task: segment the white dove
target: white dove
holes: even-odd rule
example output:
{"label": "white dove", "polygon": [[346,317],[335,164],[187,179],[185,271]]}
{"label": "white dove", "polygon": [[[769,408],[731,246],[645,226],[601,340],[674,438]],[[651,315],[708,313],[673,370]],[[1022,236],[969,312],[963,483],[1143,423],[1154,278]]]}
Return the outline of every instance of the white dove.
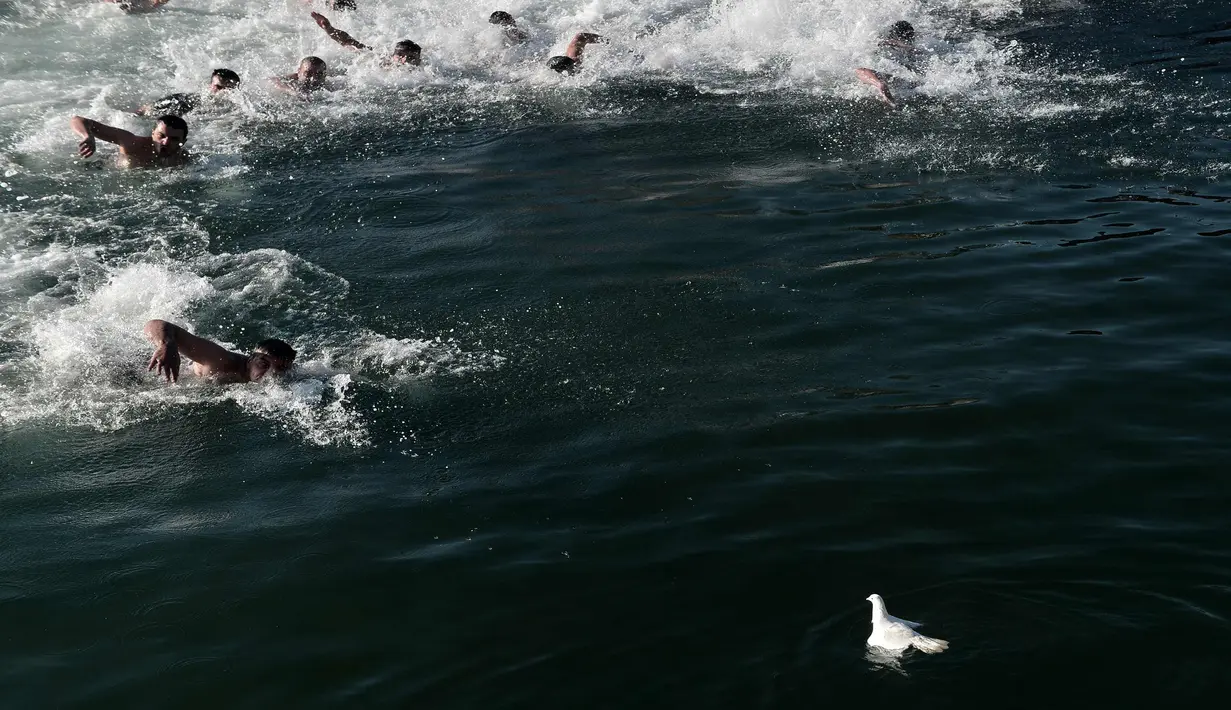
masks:
{"label": "white dove", "polygon": [[873,594],[866,598],[872,603],[872,632],[867,641],[867,646],[893,651],[901,651],[912,646],[926,653],[939,653],[948,648],[948,641],[923,636],[914,630],[922,624],[892,616],[887,613],[884,601],[880,595]]}

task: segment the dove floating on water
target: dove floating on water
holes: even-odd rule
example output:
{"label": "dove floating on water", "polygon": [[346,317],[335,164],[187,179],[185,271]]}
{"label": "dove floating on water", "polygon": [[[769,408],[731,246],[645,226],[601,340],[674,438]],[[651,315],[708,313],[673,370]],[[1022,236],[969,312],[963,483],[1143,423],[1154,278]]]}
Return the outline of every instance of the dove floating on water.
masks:
{"label": "dove floating on water", "polygon": [[900,651],[912,646],[926,653],[939,653],[948,648],[948,641],[927,637],[914,630],[922,624],[888,615],[883,598],[875,593],[866,598],[872,603],[872,632],[867,641],[868,646],[893,651]]}

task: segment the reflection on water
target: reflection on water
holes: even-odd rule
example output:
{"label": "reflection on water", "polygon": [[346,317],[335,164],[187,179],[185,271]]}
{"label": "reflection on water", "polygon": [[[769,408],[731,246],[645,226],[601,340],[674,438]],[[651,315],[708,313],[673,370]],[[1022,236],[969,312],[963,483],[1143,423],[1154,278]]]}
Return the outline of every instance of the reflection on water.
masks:
{"label": "reflection on water", "polygon": [[901,675],[905,677],[909,677],[909,675],[902,666],[903,651],[894,651],[878,647],[866,647],[864,658],[875,668],[893,672]]}

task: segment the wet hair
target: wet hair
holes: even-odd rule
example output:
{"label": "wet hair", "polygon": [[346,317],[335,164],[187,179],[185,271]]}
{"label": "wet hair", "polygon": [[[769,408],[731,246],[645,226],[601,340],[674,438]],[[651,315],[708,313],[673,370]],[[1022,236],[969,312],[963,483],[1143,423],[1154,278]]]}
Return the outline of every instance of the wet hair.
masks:
{"label": "wet hair", "polygon": [[564,74],[573,74],[577,68],[577,63],[573,58],[566,56],[561,55],[552,57],[547,61],[547,66],[554,71]]}
{"label": "wet hair", "polygon": [[324,60],[315,56],[307,56],[302,59],[299,65],[300,69],[306,66],[324,71],[328,68]]}
{"label": "wet hair", "polygon": [[421,54],[421,46],[410,40],[401,40],[395,44],[393,55],[398,56],[411,56]]}
{"label": "wet hair", "polygon": [[241,82],[240,76],[232,70],[224,68],[214,69],[211,75],[211,78],[216,77],[220,79],[225,83],[234,86],[238,86]]}
{"label": "wet hair", "polygon": [[493,11],[489,17],[489,23],[501,25],[515,25],[515,20],[508,12],[502,11]]}
{"label": "wet hair", "polygon": [[169,129],[183,130],[185,141],[188,134],[188,123],[182,118],[175,115],[167,114],[159,117],[158,121],[163,123]]}
{"label": "wet hair", "polygon": [[335,10],[356,10],[357,8],[355,0],[330,0],[329,5],[330,9]]}
{"label": "wet hair", "polygon": [[286,362],[288,365],[293,362],[298,352],[285,341],[275,338],[265,340],[259,343],[254,349],[253,353],[262,353]]}
{"label": "wet hair", "polygon": [[891,26],[888,32],[888,38],[909,43],[913,41],[915,36],[915,31],[911,23],[903,20],[895,23]]}

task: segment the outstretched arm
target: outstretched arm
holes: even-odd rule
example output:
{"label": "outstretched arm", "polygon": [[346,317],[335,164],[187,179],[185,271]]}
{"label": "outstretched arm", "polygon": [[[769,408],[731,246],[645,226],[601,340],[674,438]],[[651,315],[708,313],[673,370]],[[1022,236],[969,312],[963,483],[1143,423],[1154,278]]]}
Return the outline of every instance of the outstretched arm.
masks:
{"label": "outstretched arm", "polygon": [[213,373],[231,373],[238,367],[241,372],[246,365],[246,359],[242,356],[231,352],[211,341],[194,335],[174,324],[161,320],[149,320],[144,329],[145,334],[156,347],[148,366],[149,371],[155,371],[169,382],[178,381],[181,354]]}
{"label": "outstretched arm", "polygon": [[328,36],[336,42],[344,46],[360,50],[371,50],[371,47],[363,44],[356,40],[350,35],[343,31],[333,27],[328,18],[317,12],[312,12],[311,16],[321,28],[325,31]]}
{"label": "outstretched arm", "polygon": [[604,38],[598,34],[583,32],[575,35],[566,48],[565,55],[571,58],[576,62],[580,63],[585,46],[591,43],[603,42]]}
{"label": "outstretched arm", "polygon": [[879,94],[880,99],[892,108],[896,108],[896,104],[890,92],[887,82],[875,71],[868,68],[860,67],[855,70],[855,74],[859,80],[876,88]]}
{"label": "outstretched arm", "polygon": [[82,158],[90,158],[96,151],[95,138],[119,145],[126,149],[131,147],[141,139],[137,136],[123,129],[116,128],[81,116],[73,116],[70,121],[71,129],[83,139],[79,142],[79,153]]}

